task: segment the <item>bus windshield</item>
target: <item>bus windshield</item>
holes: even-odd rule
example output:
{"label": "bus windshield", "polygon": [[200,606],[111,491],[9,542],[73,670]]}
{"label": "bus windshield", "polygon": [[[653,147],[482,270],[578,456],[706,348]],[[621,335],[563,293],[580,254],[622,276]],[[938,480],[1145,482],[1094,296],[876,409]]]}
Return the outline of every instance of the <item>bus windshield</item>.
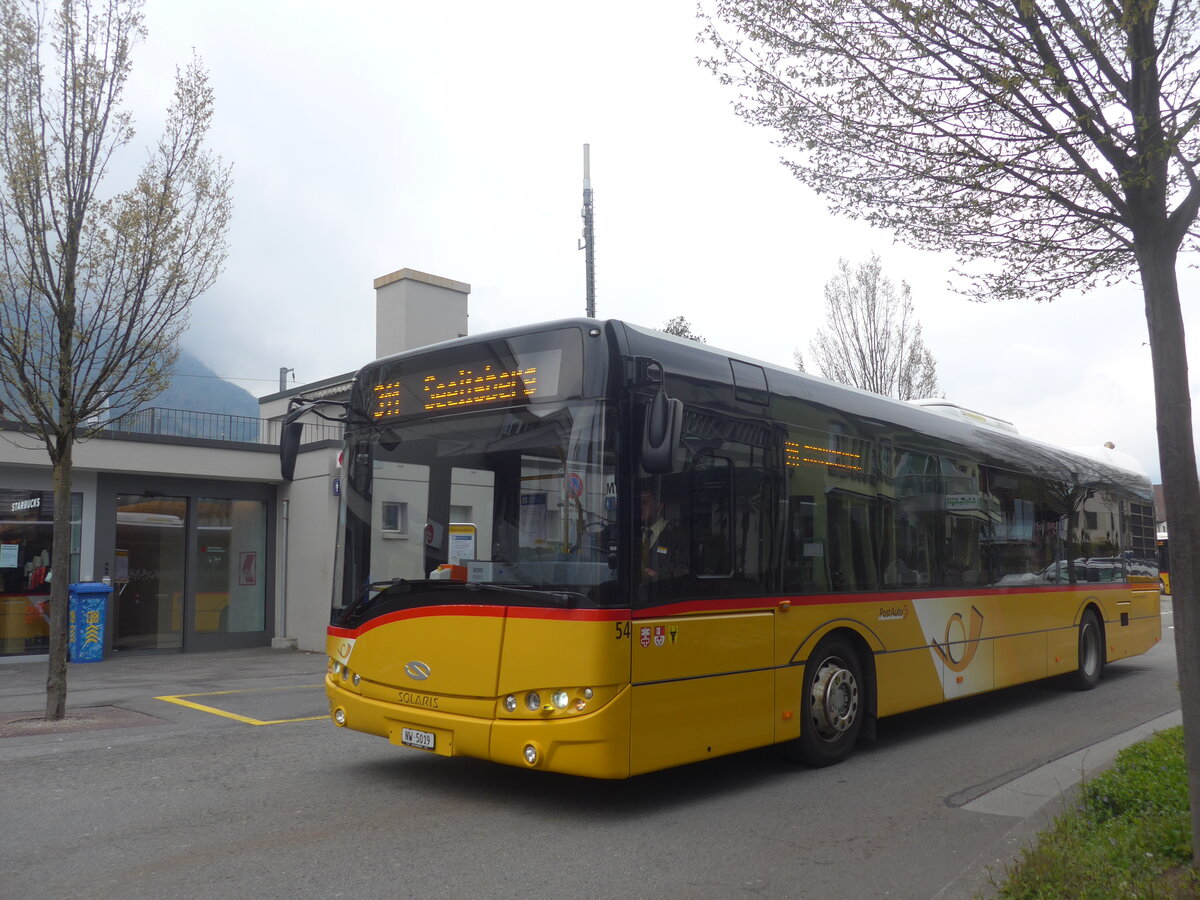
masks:
{"label": "bus windshield", "polygon": [[568,401],[446,415],[394,425],[380,424],[347,431],[335,577],[333,624],[350,624],[401,607],[414,590],[428,604],[432,592],[446,592],[447,602],[597,606],[622,603],[616,572],[615,455],[612,414],[602,401]]}

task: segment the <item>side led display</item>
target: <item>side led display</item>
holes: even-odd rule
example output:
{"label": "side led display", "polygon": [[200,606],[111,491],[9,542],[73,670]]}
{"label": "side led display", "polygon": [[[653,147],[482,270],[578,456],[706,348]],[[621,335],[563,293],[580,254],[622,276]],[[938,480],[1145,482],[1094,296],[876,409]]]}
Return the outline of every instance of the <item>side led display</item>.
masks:
{"label": "side led display", "polygon": [[863,471],[860,454],[809,445],[789,441],[785,443],[785,464],[792,467],[798,467],[805,463],[820,465],[854,471]]}

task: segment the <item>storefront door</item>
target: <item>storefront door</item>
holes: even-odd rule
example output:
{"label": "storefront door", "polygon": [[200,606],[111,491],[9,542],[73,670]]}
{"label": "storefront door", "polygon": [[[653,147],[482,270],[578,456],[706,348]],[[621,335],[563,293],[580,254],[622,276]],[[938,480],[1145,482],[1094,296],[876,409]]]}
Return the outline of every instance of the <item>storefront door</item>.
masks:
{"label": "storefront door", "polygon": [[189,499],[180,497],[117,494],[116,535],[113,572],[114,614],[113,649],[118,650],[154,649],[178,649],[182,647],[185,576],[185,532]]}

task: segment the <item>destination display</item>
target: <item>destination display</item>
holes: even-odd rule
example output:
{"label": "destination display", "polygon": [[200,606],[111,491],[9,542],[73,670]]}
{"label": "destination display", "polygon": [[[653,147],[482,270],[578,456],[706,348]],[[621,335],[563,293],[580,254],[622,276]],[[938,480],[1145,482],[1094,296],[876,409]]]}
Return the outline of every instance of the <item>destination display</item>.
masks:
{"label": "destination display", "polygon": [[408,416],[491,406],[502,406],[555,397],[559,390],[562,350],[556,348],[516,354],[508,364],[480,360],[471,364],[431,368],[406,374],[401,377],[376,384],[372,388],[372,417],[376,421]]}

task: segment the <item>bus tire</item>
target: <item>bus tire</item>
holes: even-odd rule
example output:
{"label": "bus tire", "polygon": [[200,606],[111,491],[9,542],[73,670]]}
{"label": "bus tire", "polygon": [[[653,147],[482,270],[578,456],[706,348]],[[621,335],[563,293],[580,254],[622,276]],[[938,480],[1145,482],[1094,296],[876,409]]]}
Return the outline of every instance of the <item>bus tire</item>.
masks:
{"label": "bus tire", "polygon": [[1090,690],[1098,684],[1102,676],[1105,658],[1103,629],[1098,616],[1093,609],[1087,609],[1082,616],[1079,627],[1078,644],[1078,668],[1073,674],[1073,686],[1080,691]]}
{"label": "bus tire", "polygon": [[792,745],[793,755],[807,765],[820,767],[839,763],[848,756],[856,743],[867,709],[863,675],[857,652],[849,639],[841,635],[833,635],[820,642],[806,663],[802,695],[801,735]]}

